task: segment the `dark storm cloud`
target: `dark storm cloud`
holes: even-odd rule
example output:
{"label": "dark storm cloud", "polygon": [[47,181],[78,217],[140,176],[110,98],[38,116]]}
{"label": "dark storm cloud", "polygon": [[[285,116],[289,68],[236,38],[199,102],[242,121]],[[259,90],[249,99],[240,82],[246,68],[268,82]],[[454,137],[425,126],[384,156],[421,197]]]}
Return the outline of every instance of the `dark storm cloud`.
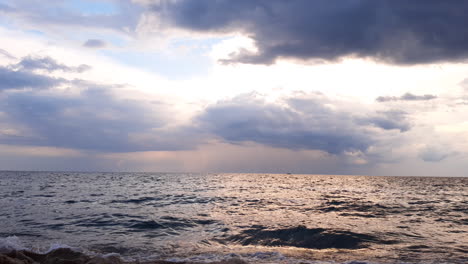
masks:
{"label": "dark storm cloud", "polygon": [[88,39],[84,44],[83,42],[83,46],[89,48],[103,48],[107,45],[106,44],[104,41],[97,39]]}
{"label": "dark storm cloud", "polygon": [[416,0],[384,0],[380,1],[370,0],[286,0],[221,0],[217,1],[207,0],[180,0],[178,1],[156,1],[151,8],[158,16],[171,25],[197,31],[244,31],[255,40],[259,52],[254,54],[242,49],[229,60],[236,62],[270,64],[280,57],[300,59],[335,60],[349,56],[365,58],[371,58],[389,63],[402,64],[414,64],[465,60],[468,56],[468,1]]}
{"label": "dark storm cloud", "polygon": [[394,96],[380,96],[376,98],[376,101],[380,102],[397,101],[425,101],[432,100],[437,98],[437,96],[428,94],[422,95],[415,95],[410,93],[406,93],[403,95],[398,97]]}
{"label": "dark storm cloud", "polygon": [[339,154],[349,151],[360,151],[365,152],[370,146],[376,142],[376,131],[370,128],[377,127],[383,130],[398,130],[402,132],[408,130],[409,126],[401,115],[397,113],[377,113],[367,117],[357,116],[350,112],[334,110],[326,106],[322,96],[312,97],[303,97],[299,96],[285,99],[283,104],[268,103],[260,99],[255,99],[255,95],[245,95],[208,107],[204,113],[199,117],[199,121],[204,125],[207,130],[231,143],[250,141],[276,147],[292,149],[308,149],[321,150],[333,154]]}
{"label": "dark storm cloud", "polygon": [[28,71],[18,70],[14,70],[8,67],[0,67],[0,91],[5,90],[12,90],[29,88],[38,89],[45,89],[53,87],[59,84],[64,82],[64,80],[51,77],[43,75],[33,73]]}
{"label": "dark storm cloud", "polygon": [[80,73],[91,69],[91,66],[83,64],[75,67],[68,66],[57,62],[53,58],[49,57],[44,57],[29,56],[22,58],[20,62],[12,67],[25,71],[40,70],[45,70],[50,72],[58,70],[68,72],[75,72]]}

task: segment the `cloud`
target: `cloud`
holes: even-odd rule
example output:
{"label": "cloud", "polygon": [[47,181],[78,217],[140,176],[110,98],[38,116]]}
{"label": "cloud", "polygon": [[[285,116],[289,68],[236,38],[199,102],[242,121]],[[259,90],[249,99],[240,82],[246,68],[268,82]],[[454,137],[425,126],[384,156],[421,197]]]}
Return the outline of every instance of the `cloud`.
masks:
{"label": "cloud", "polygon": [[376,60],[394,64],[419,64],[452,61],[465,61],[468,57],[468,17],[464,14],[468,13],[468,2],[462,1],[417,0],[411,2],[400,0],[383,1],[365,0],[319,0],[315,1],[303,0],[241,0],[237,1],[223,0],[218,1],[204,0],[193,1],[189,0],[163,1],[153,1],[151,9],[161,21],[172,26],[202,32],[243,32],[253,39],[258,49],[257,53],[244,50],[240,50],[230,58],[231,62],[262,64],[270,64],[279,58],[290,58],[304,60],[319,60],[332,61],[347,57],[372,58]]}
{"label": "cloud", "polygon": [[41,70],[45,70],[50,72],[60,70],[66,72],[75,72],[80,73],[91,69],[91,66],[83,64],[75,67],[72,67],[59,63],[50,57],[38,57],[28,56],[23,58],[22,58],[20,62],[15,65],[12,65],[13,68],[19,69],[25,71]]}
{"label": "cloud", "polygon": [[397,101],[425,101],[432,100],[437,98],[437,96],[429,94],[421,95],[415,95],[410,93],[406,93],[403,95],[398,97],[392,96],[380,96],[376,98],[376,101],[380,102]]}
{"label": "cloud", "polygon": [[49,88],[54,87],[64,82],[64,80],[62,79],[51,77],[33,73],[28,71],[20,70],[14,70],[8,67],[0,67],[0,91],[11,90],[23,89],[27,88],[40,89],[45,89]]}
{"label": "cloud", "polygon": [[64,83],[68,83],[70,82],[62,78],[53,77],[46,74],[40,74],[33,71],[38,70],[43,70],[50,73],[56,71],[81,73],[92,68],[88,65],[83,64],[75,67],[68,66],[57,62],[53,59],[49,57],[43,57],[27,56],[23,58],[18,63],[5,66],[0,66],[0,90],[19,90],[28,88],[37,89],[45,89],[52,88]]}
{"label": "cloud", "polygon": [[190,130],[180,132],[176,129],[169,129],[165,127],[171,124],[169,106],[162,104],[155,105],[148,101],[138,100],[120,99],[113,94],[112,87],[99,86],[93,87],[89,85],[77,96],[71,96],[64,93],[56,92],[41,93],[37,92],[7,94],[0,103],[0,111],[6,114],[9,126],[22,127],[22,132],[11,136],[6,135],[0,138],[0,143],[14,145],[43,146],[109,152],[124,152],[158,150],[169,150],[192,149],[197,139],[196,135],[190,135]]}
{"label": "cloud", "polygon": [[0,12],[10,12],[14,10],[13,8],[8,5],[1,3],[0,4]]}
{"label": "cloud", "polygon": [[103,41],[98,39],[88,39],[84,44],[83,42],[83,46],[89,48],[102,48],[106,47],[106,42]]}
{"label": "cloud", "polygon": [[366,116],[362,116],[340,109],[338,103],[329,100],[321,94],[303,95],[297,95],[286,98],[274,103],[269,102],[255,94],[247,94],[210,106],[198,118],[201,123],[207,130],[228,142],[234,143],[253,142],[274,147],[301,150],[301,149],[318,150],[333,154],[342,154],[346,152],[364,152],[377,141],[377,136],[384,130],[396,130],[405,131],[409,129],[409,125],[403,117],[403,113],[393,112],[372,113]]}
{"label": "cloud", "polygon": [[[202,141],[202,133],[193,127],[179,127],[174,124],[176,114],[170,104],[149,99],[128,99],[121,96],[130,92],[125,85],[103,84],[77,78],[71,80],[53,76],[65,72],[74,72],[79,73],[91,67],[84,65],[73,67],[60,63],[49,57],[41,57],[27,56],[17,63],[6,66],[0,66],[0,91],[4,91],[0,97],[0,144],[23,146],[53,147],[60,148],[107,152],[124,152],[192,149]],[[54,89],[59,86],[67,89]]]}
{"label": "cloud", "polygon": [[419,152],[419,158],[426,162],[439,162],[451,156],[456,155],[457,155],[457,152],[455,152],[447,148],[445,148],[441,146],[427,146]]}
{"label": "cloud", "polygon": [[[220,101],[205,108],[188,123],[174,126],[172,118],[176,114],[169,104],[152,102],[144,99],[130,100],[116,96],[115,92],[126,87],[100,84],[77,79],[72,81],[62,81],[79,93],[69,94],[68,90],[43,90],[56,84],[47,83],[40,86],[42,89],[25,92],[8,93],[0,99],[0,112],[7,116],[2,121],[13,130],[0,136],[0,144],[54,147],[109,152],[161,151],[193,149],[213,137],[231,144],[242,144],[250,142],[276,148],[295,150],[317,150],[337,155],[349,153],[364,153],[387,133],[394,134],[407,131],[411,126],[406,117],[406,113],[399,111],[372,111],[368,109],[355,112],[346,109],[337,101],[332,100],[319,93],[296,93],[281,98],[274,102],[267,101],[265,97],[254,93],[241,95],[229,100]],[[25,82],[32,77],[55,81],[53,78],[27,71],[14,71],[8,68],[10,77],[21,73]]]}
{"label": "cloud", "polygon": [[0,49],[0,55],[2,55],[7,58],[10,59],[16,59],[15,57],[8,52],[2,49]]}
{"label": "cloud", "polygon": [[362,123],[372,124],[383,129],[390,130],[395,129],[400,131],[405,132],[409,130],[411,126],[407,120],[407,113],[402,111],[396,110],[391,110],[389,111],[384,111],[378,112],[371,116],[364,119],[361,119]]}

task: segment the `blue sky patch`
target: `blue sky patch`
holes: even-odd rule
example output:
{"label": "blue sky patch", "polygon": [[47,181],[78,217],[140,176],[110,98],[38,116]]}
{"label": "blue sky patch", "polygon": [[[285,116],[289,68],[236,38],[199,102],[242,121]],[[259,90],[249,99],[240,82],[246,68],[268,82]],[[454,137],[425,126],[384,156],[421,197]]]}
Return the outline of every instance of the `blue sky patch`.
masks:
{"label": "blue sky patch", "polygon": [[149,52],[138,52],[111,50],[101,50],[100,53],[118,61],[126,65],[138,68],[161,75],[169,79],[173,79],[177,80],[190,78],[197,75],[203,75],[208,74],[212,66],[210,58],[206,56],[190,54],[186,56],[179,56],[175,57],[166,55],[161,53]]}
{"label": "blue sky patch", "polygon": [[111,2],[107,1],[101,1],[79,0],[71,0],[64,3],[65,7],[78,13],[85,15],[111,15],[115,14],[119,12],[119,10],[117,6]]}

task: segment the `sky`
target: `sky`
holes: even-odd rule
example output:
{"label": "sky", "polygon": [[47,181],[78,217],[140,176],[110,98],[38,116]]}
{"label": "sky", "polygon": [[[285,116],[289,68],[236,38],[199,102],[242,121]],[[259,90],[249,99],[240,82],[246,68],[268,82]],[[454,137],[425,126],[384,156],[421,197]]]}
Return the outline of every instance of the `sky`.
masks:
{"label": "sky", "polygon": [[212,172],[343,174],[407,176],[467,176],[468,164],[468,2],[428,0],[315,0],[49,0],[0,0],[0,170]]}

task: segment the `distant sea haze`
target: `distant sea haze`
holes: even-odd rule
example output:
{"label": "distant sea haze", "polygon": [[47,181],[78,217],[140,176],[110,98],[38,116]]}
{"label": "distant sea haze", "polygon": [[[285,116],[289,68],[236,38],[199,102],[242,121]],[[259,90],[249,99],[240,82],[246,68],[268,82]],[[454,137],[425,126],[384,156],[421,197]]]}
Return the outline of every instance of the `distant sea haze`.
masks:
{"label": "distant sea haze", "polygon": [[66,245],[91,254],[118,253],[125,260],[217,261],[235,257],[251,263],[341,263],[355,261],[371,263],[468,263],[468,178],[394,177],[270,174],[113,173],[17,172],[0,172],[0,252],[8,247],[16,247],[44,253],[53,243],[57,247]]}

